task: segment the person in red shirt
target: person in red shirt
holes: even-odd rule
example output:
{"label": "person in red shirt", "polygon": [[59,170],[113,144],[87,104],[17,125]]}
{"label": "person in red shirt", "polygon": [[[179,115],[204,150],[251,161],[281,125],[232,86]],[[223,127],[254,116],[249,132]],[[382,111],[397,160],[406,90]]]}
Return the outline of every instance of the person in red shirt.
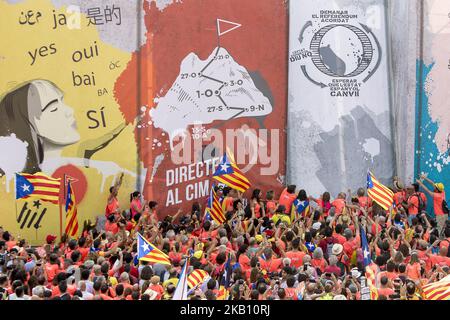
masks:
{"label": "person in red shirt", "polygon": [[264,258],[261,257],[259,258],[260,268],[268,273],[272,273],[278,271],[282,263],[282,258],[273,258],[273,252],[271,248],[268,248],[264,249]]}
{"label": "person in red shirt", "polygon": [[397,177],[394,177],[394,192],[395,190],[394,197],[394,202],[396,207],[398,208],[403,205],[403,203],[407,201],[406,191],[403,184],[400,181],[399,182]]}
{"label": "person in red shirt", "polygon": [[284,189],[279,199],[279,206],[283,205],[285,208],[285,213],[290,214],[292,206],[292,204],[297,197],[295,193],[296,187],[296,185],[291,185]]}
{"label": "person in red shirt", "polygon": [[150,281],[151,283],[149,287],[147,288],[156,292],[157,292],[157,296],[155,300],[160,300],[164,293],[164,289],[162,285],[160,285],[160,277],[158,276],[153,276]]}
{"label": "person in red shirt", "polygon": [[293,239],[292,244],[291,242],[292,248],[291,250],[286,252],[286,257],[290,259],[291,261],[291,266],[298,268],[302,266],[303,264],[303,257],[307,254],[304,252],[300,251],[300,246],[301,242],[300,238],[296,237],[298,238]]}
{"label": "person in red shirt", "polygon": [[252,214],[252,218],[260,219],[261,218],[265,216],[264,207],[264,206],[261,199],[261,190],[259,189],[255,189],[252,194],[250,201],[250,207]]}
{"label": "person in red shirt", "polygon": [[271,190],[266,193],[266,201],[267,199],[266,206],[266,216],[271,219],[275,213],[275,212],[277,208],[277,204],[275,200],[274,199],[274,192],[275,191]]}
{"label": "person in red shirt", "polygon": [[138,214],[142,215],[144,211],[143,208],[141,200],[141,193],[138,191],[134,191],[130,196],[130,205],[131,219],[134,219],[137,214]]}
{"label": "person in red shirt", "polygon": [[412,226],[412,219],[416,217],[418,217],[417,216],[419,212],[419,204],[420,204],[419,200],[419,196],[414,193],[415,191],[414,186],[410,185],[412,186],[408,186],[407,190],[407,194],[408,200],[407,199],[408,217],[408,224]]}
{"label": "person in red shirt", "polygon": [[335,212],[336,216],[337,216],[341,215],[346,205],[346,200],[345,202],[346,196],[346,194],[341,192],[338,196],[331,204],[334,208],[335,206]]}
{"label": "person in red shirt", "polygon": [[118,192],[122,184],[124,173],[121,173],[121,174],[118,180],[114,186],[110,188],[110,193],[105,211],[106,218],[107,216],[108,218],[111,214],[118,215],[120,214],[120,207],[119,202],[117,198],[118,196]]}
{"label": "person in red shirt", "polygon": [[45,269],[46,275],[48,282],[52,282],[55,277],[61,270],[59,264],[59,260],[57,255],[53,253],[52,253],[49,258],[49,263],[48,261],[45,265]]}
{"label": "person in red shirt", "polygon": [[448,213],[443,211],[443,204],[446,199],[445,190],[444,192],[445,186],[441,183],[435,183],[430,179],[423,175],[420,177],[434,186],[434,192],[430,191],[423,183],[422,180],[417,180],[417,183],[432,197],[433,201],[433,210],[435,214],[439,233],[441,233],[444,229],[448,220]]}
{"label": "person in red shirt", "polygon": [[369,208],[372,207],[372,200],[367,196],[365,196],[366,190],[363,188],[359,188],[357,191],[357,198],[360,206],[364,208],[367,211],[369,211]]}
{"label": "person in red shirt", "polygon": [[390,296],[394,295],[395,294],[395,290],[392,287],[392,285],[388,277],[384,276],[380,278],[380,285],[378,288],[378,295],[382,295],[386,297],[389,300],[391,300]]}
{"label": "person in red shirt", "polygon": [[334,230],[333,237],[336,239],[339,244],[343,245],[345,243],[346,239],[342,234],[344,230],[343,231],[343,226],[341,224],[337,224]]}
{"label": "person in red shirt", "polygon": [[115,220],[117,220],[116,219],[115,215],[109,215],[105,223],[105,232],[110,232],[114,235],[118,233],[119,229],[119,228]]}

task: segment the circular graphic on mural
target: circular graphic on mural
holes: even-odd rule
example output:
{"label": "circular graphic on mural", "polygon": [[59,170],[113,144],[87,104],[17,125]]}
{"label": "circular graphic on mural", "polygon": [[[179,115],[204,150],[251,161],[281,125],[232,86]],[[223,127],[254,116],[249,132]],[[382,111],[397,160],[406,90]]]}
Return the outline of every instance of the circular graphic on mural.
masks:
{"label": "circular graphic on mural", "polygon": [[331,24],[319,30],[313,37],[311,41],[310,48],[312,55],[311,59],[315,66],[323,73],[332,77],[340,77],[349,78],[358,76],[366,70],[371,64],[374,54],[374,49],[370,39],[364,31],[355,26],[346,24]]}

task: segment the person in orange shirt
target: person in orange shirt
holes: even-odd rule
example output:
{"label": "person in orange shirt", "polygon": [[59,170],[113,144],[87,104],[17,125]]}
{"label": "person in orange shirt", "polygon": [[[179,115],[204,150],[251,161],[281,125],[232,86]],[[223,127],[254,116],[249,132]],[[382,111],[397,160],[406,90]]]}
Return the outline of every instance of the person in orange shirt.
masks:
{"label": "person in orange shirt", "polygon": [[366,190],[363,188],[359,188],[357,191],[357,196],[359,204],[362,208],[363,207],[367,212],[371,206],[372,208],[372,201],[369,197],[365,196]]}
{"label": "person in orange shirt", "polygon": [[337,217],[342,214],[343,211],[346,205],[346,200],[345,202],[346,196],[346,194],[341,192],[338,196],[331,204],[334,208],[335,206],[335,211],[336,217]]}
{"label": "person in orange shirt", "polygon": [[414,194],[415,190],[413,185],[407,187],[407,196],[408,220],[408,224],[412,226],[412,219],[416,217],[419,212],[419,200],[418,195]]}
{"label": "person in orange shirt", "polygon": [[78,241],[78,251],[80,252],[81,256],[81,257],[80,261],[84,263],[89,253],[89,247],[86,247],[86,238],[84,237],[80,237]]}
{"label": "person in orange shirt", "polygon": [[138,191],[136,191],[130,194],[130,205],[131,219],[133,220],[137,214],[143,215],[144,210],[141,199],[141,193]]}
{"label": "person in orange shirt", "polygon": [[420,281],[421,275],[421,265],[417,252],[413,252],[411,255],[410,262],[407,264],[406,269],[406,274],[408,278],[416,282]]}
{"label": "person in orange shirt", "polygon": [[160,277],[158,276],[153,276],[150,281],[151,283],[149,287],[147,288],[156,292],[157,292],[157,296],[155,300],[160,300],[164,293],[164,289],[162,285],[160,285]]}
{"label": "person in orange shirt", "polygon": [[343,231],[343,226],[341,224],[337,224],[334,230],[333,237],[337,240],[339,244],[343,245],[346,241],[346,239],[342,234],[344,230]]}
{"label": "person in orange shirt", "polygon": [[255,189],[252,194],[249,205],[252,213],[252,218],[260,219],[261,218],[265,216],[264,207],[264,206],[261,199],[261,190],[259,189]]}
{"label": "person in orange shirt", "polygon": [[105,232],[110,232],[114,235],[118,233],[119,229],[119,228],[116,222],[115,223],[116,218],[115,215],[112,215],[108,216],[107,220],[105,223]]}
{"label": "person in orange shirt", "polygon": [[[423,175],[420,177],[434,186],[434,192],[430,191],[423,183],[422,180],[417,180],[417,183],[432,197],[433,201],[433,209],[436,217],[436,221],[438,225],[439,235],[443,231],[445,227],[448,220],[448,212],[444,212],[443,204],[446,199],[445,190],[444,192],[445,186],[441,183],[435,183],[430,179]],[[448,206],[447,209],[448,211]]]}
{"label": "person in orange shirt", "polygon": [[303,257],[307,254],[304,252],[300,251],[300,247],[301,241],[298,237],[294,239],[293,240],[291,244],[292,246],[292,250],[286,252],[286,257],[290,259],[291,261],[291,266],[298,268],[302,266],[303,264]]}
{"label": "person in orange shirt", "polygon": [[292,206],[292,204],[296,198],[297,197],[296,193],[295,195],[296,185],[290,185],[285,189],[284,189],[280,196],[279,201],[278,201],[280,206],[284,204],[285,209],[285,213],[290,214]]}
{"label": "person in orange shirt", "polygon": [[394,177],[394,184],[393,182],[394,188],[394,192],[395,190],[394,197],[394,203],[397,208],[401,206],[402,206],[403,203],[407,201],[406,191],[404,187],[403,183],[399,182],[397,177]]}
{"label": "person in orange shirt", "polygon": [[380,280],[380,285],[377,290],[378,290],[378,295],[384,295],[389,300],[391,300],[390,296],[395,294],[395,290],[392,289],[390,281],[387,276],[383,276]]}
{"label": "person in orange shirt", "polygon": [[225,187],[223,190],[223,193],[224,199],[222,203],[222,206],[225,212],[226,213],[234,210],[233,209],[234,200],[237,199],[236,192],[235,190],[229,187]]}
{"label": "person in orange shirt", "polygon": [[45,265],[45,269],[46,275],[48,282],[52,282],[55,277],[60,271],[60,269],[58,257],[56,254],[52,253],[49,258],[49,263],[48,261]]}
{"label": "person in orange shirt", "polygon": [[105,214],[107,218],[112,214],[117,215],[121,214],[120,213],[120,209],[119,202],[117,198],[119,189],[122,184],[124,174],[122,173],[114,186],[110,188],[110,193],[105,211]]}
{"label": "person in orange shirt", "polygon": [[356,218],[354,219],[355,227],[355,232],[356,234],[354,238],[353,233],[351,229],[347,229],[344,231],[344,235],[347,239],[345,243],[343,245],[345,255],[350,258],[353,256],[354,251],[360,247],[361,243],[360,233],[359,228],[356,222],[357,222]]}
{"label": "person in orange shirt", "polygon": [[273,252],[271,248],[267,248],[263,250],[265,259],[261,257],[259,258],[260,268],[268,273],[270,273],[277,272],[280,267],[282,263],[282,259],[280,258],[273,258]]}
{"label": "person in orange shirt", "polygon": [[320,270],[320,274],[324,273],[325,269],[328,265],[325,259],[324,260],[324,255],[322,249],[319,247],[318,247],[314,250],[313,255],[311,261],[311,265],[318,270]]}
{"label": "person in orange shirt", "polygon": [[238,258],[238,260],[241,270],[246,274],[251,270],[250,259],[247,255],[246,253],[248,248],[248,244],[244,244],[240,246],[237,254]]}
{"label": "person in orange shirt", "polygon": [[277,204],[275,200],[274,199],[274,192],[275,191],[271,190],[266,193],[266,201],[267,199],[266,206],[266,215],[271,219],[275,213],[277,206]]}
{"label": "person in orange shirt", "polygon": [[5,242],[6,247],[9,252],[13,247],[14,247],[17,245],[17,241],[15,240],[14,236],[9,233],[11,232],[5,231],[2,235],[2,237]]}

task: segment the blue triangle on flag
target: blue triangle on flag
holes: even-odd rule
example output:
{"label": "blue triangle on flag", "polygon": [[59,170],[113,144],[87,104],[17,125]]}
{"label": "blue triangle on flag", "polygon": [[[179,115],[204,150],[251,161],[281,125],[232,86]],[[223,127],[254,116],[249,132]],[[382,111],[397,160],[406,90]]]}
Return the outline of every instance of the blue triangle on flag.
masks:
{"label": "blue triangle on flag", "polygon": [[34,192],[34,188],[33,184],[29,182],[26,178],[19,174],[16,174],[16,199],[20,199],[26,197],[30,195]]}

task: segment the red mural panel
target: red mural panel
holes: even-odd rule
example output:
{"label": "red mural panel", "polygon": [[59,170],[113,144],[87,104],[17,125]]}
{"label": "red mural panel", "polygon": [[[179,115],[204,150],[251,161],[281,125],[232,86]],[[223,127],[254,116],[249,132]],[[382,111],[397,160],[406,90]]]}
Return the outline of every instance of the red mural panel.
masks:
{"label": "red mural panel", "polygon": [[204,205],[212,182],[212,174],[224,150],[229,147],[234,154],[238,164],[255,188],[279,192],[284,185],[286,148],[287,71],[288,33],[287,7],[284,0],[188,0],[181,3],[174,3],[160,11],[153,2],[144,4],[146,27],[146,44],[133,57],[126,70],[116,82],[115,96],[128,123],[136,123],[136,138],[139,144],[140,157],[148,173],[144,185],[145,199],[156,200],[160,205],[160,209],[167,207],[172,209],[159,212],[161,216],[175,213],[177,208],[189,209],[195,200]]}

